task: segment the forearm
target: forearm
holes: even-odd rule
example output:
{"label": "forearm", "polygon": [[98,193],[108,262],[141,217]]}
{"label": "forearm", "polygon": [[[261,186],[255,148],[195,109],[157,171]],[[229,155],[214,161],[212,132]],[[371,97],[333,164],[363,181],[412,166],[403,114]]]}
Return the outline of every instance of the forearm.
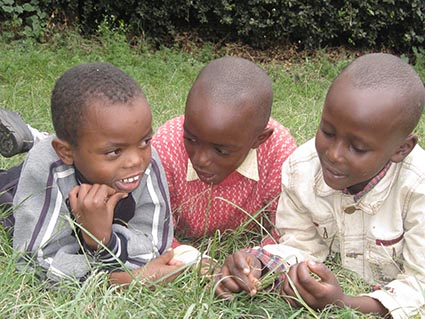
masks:
{"label": "forearm", "polygon": [[132,272],[118,271],[116,271],[109,274],[109,280],[111,285],[126,285],[126,286],[132,282],[135,278],[134,274],[130,273]]}
{"label": "forearm", "polygon": [[109,274],[109,278],[110,284],[114,285],[115,284],[128,286],[132,281],[136,280],[143,283],[147,281],[152,282],[156,280],[156,275],[154,274],[150,276],[149,275],[146,271],[146,266],[143,266],[139,268],[131,271],[116,271],[112,272]]}
{"label": "forearm", "polygon": [[365,314],[371,313],[380,315],[380,316],[384,317],[388,315],[388,311],[378,300],[371,297],[365,296],[354,296],[344,295],[343,300],[339,301],[335,301],[335,304],[340,307],[349,307],[357,310]]}

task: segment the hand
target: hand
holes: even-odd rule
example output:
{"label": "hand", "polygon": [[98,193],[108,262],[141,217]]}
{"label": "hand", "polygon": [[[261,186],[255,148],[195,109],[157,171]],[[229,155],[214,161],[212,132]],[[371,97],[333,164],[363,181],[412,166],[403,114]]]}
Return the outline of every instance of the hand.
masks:
{"label": "hand", "polygon": [[205,277],[205,278],[209,279],[213,277],[215,272],[215,268],[217,264],[217,261],[210,257],[203,257],[200,261],[198,265],[196,265],[196,269],[200,269],[199,270],[200,275]]}
{"label": "hand", "polygon": [[262,271],[262,265],[259,259],[257,259],[254,255],[239,251],[227,257],[221,269],[216,278],[216,285],[215,294],[220,297],[228,299],[232,299],[232,293],[239,292],[243,290],[250,294],[251,296],[255,295],[260,284],[259,278],[261,277]]}
{"label": "hand", "polygon": [[85,243],[92,249],[97,249],[99,245],[88,233],[95,237],[100,242],[106,245],[110,240],[112,232],[112,227],[114,211],[117,202],[128,195],[127,193],[120,193],[108,186],[96,184],[92,185],[86,184],[82,184],[74,187],[69,194],[69,199],[71,208],[71,212],[74,216],[78,224],[79,224],[87,231],[82,231],[82,235]]}
{"label": "hand", "polygon": [[173,281],[178,275],[182,273],[185,268],[185,263],[177,260],[173,259],[174,253],[172,249],[169,249],[162,255],[152,260],[143,267],[142,267],[135,271],[140,280],[154,283],[158,282],[162,282],[164,283]]}
{"label": "hand", "polygon": [[152,260],[142,267],[134,270],[130,273],[122,271],[120,272],[112,272],[110,275],[110,280],[111,284],[123,284],[127,285],[136,279],[153,287],[156,282],[165,283],[174,280],[185,268],[185,264],[179,261],[173,259],[174,252],[170,248],[162,255]]}
{"label": "hand", "polygon": [[[290,267],[285,280],[283,283],[281,293],[289,304],[293,306],[299,306],[300,302],[295,299],[299,299],[294,291],[296,290],[307,305],[317,310],[325,307],[330,304],[335,304],[340,306],[344,305],[345,296],[335,276],[324,264],[312,261],[307,261],[296,264]],[[312,273],[316,274],[320,279],[319,281],[310,274]]]}

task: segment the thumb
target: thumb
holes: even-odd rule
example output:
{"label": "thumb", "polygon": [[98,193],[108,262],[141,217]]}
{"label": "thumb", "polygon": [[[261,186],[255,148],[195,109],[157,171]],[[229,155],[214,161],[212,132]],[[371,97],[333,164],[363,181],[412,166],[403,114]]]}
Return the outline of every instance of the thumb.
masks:
{"label": "thumb", "polygon": [[174,250],[172,248],[168,248],[163,254],[158,257],[159,258],[160,258],[166,263],[168,263],[174,256]]}
{"label": "thumb", "polygon": [[313,261],[307,261],[307,266],[311,272],[315,273],[321,280],[322,282],[335,284],[337,282],[335,275],[330,271],[331,270],[322,263]]}
{"label": "thumb", "polygon": [[110,196],[107,201],[107,206],[112,206],[112,208],[115,208],[118,202],[123,199],[128,197],[128,193],[118,192]]}

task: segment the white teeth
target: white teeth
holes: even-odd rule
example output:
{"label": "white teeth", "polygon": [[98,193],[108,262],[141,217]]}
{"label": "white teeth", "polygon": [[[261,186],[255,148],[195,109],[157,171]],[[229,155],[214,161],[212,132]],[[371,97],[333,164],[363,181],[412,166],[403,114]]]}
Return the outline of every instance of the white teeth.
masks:
{"label": "white teeth", "polygon": [[131,183],[136,181],[139,180],[140,176],[137,176],[139,175],[133,177],[122,179],[122,182],[127,183]]}

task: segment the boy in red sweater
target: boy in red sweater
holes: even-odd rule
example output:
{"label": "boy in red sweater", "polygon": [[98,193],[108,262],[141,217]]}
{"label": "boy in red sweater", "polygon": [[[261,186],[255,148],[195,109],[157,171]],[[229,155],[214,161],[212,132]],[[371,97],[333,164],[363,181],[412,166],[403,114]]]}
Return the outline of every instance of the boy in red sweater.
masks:
{"label": "boy in red sweater", "polygon": [[[255,63],[239,57],[224,57],[212,61],[203,68],[194,83],[187,97],[185,114],[172,119],[159,128],[151,141],[159,154],[165,170],[169,187],[177,237],[194,239],[213,235],[216,231],[223,232],[230,229],[234,229],[253,218],[257,219],[267,211],[273,221],[280,189],[281,167],[286,158],[295,150],[296,144],[288,130],[270,117],[273,97],[272,82],[264,71]],[[260,216],[253,216],[262,209]]]}

